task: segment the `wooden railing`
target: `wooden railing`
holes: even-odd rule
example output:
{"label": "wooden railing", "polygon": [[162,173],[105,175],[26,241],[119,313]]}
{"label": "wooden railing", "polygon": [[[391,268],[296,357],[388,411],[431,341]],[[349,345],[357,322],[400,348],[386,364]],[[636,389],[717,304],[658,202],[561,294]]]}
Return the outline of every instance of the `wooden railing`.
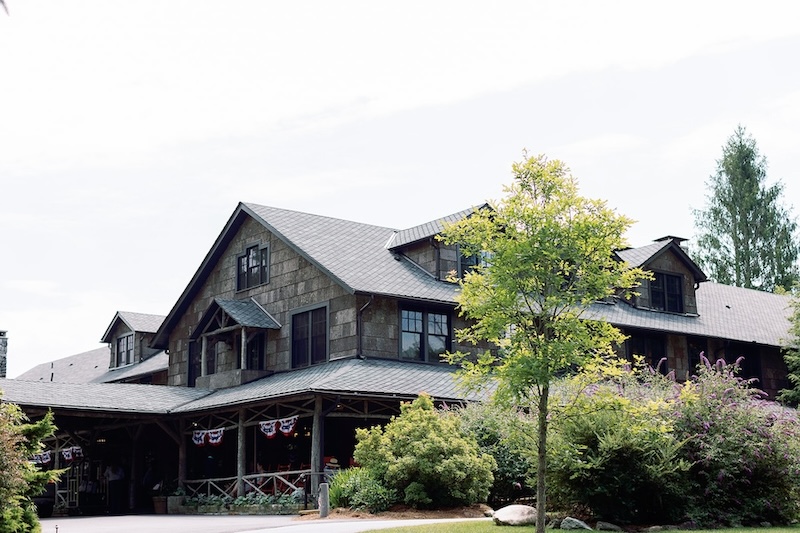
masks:
{"label": "wooden railing", "polygon": [[[279,496],[285,494],[291,494],[295,491],[307,487],[310,491],[312,471],[308,469],[252,474],[243,476],[244,492],[249,493],[254,492],[266,495]],[[239,496],[237,489],[237,477],[226,477],[224,478],[217,478],[193,480],[185,480],[184,487],[188,497],[203,495],[210,496],[215,495],[233,498]]]}

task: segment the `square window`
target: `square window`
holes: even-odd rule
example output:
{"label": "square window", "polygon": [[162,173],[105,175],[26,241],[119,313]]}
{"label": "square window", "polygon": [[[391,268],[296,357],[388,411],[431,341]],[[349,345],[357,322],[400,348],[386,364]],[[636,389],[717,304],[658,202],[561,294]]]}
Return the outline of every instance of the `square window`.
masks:
{"label": "square window", "polygon": [[400,359],[423,361],[439,361],[442,355],[450,349],[451,339],[450,314],[420,310],[400,309]]}
{"label": "square window", "polygon": [[243,290],[267,283],[269,282],[269,249],[268,245],[254,245],[247,248],[242,254],[238,255],[236,259],[237,279],[237,290]]}

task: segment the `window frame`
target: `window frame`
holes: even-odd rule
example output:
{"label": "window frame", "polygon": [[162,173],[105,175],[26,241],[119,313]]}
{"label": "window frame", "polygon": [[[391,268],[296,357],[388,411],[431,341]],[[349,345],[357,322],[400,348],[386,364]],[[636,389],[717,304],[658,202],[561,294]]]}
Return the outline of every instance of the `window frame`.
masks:
{"label": "window frame", "polygon": [[[290,347],[291,369],[304,368],[329,361],[330,327],[329,307],[327,303],[322,305],[307,306],[293,310],[290,314]],[[303,326],[295,321],[303,319],[300,317],[306,317],[307,334],[299,337],[296,325]],[[301,361],[295,347],[299,347],[301,339],[304,341],[306,352]],[[315,335],[314,331],[315,325],[322,328],[321,336],[319,330]],[[324,321],[319,320],[322,317]]]}
{"label": "window frame", "polygon": [[[135,353],[134,333],[133,332],[117,337],[116,342],[115,366],[118,367],[128,366],[134,363],[134,351]],[[123,342],[124,342],[126,346],[122,349]],[[122,353],[126,354],[124,358]]]}
{"label": "window frame", "polygon": [[[430,338],[444,338],[444,353],[451,350],[453,339],[452,310],[446,309],[401,305],[398,310],[398,358],[405,361],[426,362],[441,362],[440,357],[432,355]],[[410,337],[405,333],[417,335],[419,348],[416,357],[408,357],[404,355],[409,348],[404,349],[406,339]],[[436,324],[430,320],[436,317],[444,317],[447,330],[445,334],[437,333],[431,333],[431,327]],[[405,313],[412,313],[419,314],[419,318],[413,317],[414,324],[419,323],[421,331],[413,331],[409,329],[411,317],[404,317]]]}
{"label": "window frame", "polygon": [[[655,310],[672,313],[683,314],[685,307],[684,303],[683,284],[683,276],[679,274],[664,272],[653,272],[655,278],[649,281],[650,303],[650,307]],[[670,290],[670,282],[674,283],[678,291]],[[659,295],[658,302],[656,296]],[[677,307],[672,304],[677,303]]]}
{"label": "window frame", "polygon": [[[245,246],[243,251],[236,255],[235,263],[236,277],[236,291],[238,292],[247,290],[261,285],[268,284],[270,280],[270,271],[271,251],[268,243],[253,243]],[[251,252],[255,254],[256,263],[250,265],[250,258]]]}

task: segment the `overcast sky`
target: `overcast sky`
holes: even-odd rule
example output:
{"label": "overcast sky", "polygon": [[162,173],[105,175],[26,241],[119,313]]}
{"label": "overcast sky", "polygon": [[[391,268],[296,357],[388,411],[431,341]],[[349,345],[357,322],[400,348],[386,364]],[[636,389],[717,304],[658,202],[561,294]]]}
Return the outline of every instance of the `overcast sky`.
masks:
{"label": "overcast sky", "polygon": [[664,235],[695,236],[691,209],[705,206],[705,181],[714,171],[723,145],[739,123],[746,127],[769,162],[768,178],[784,182],[786,204],[800,210],[800,5],[795,2],[487,1],[320,2],[112,0],[6,0],[11,16],[0,15],[0,330],[8,330],[8,375],[12,378],[39,363],[95,349],[117,310],[167,315],[240,200],[399,228],[409,227],[500,196],[511,179],[510,167],[525,151],[564,160],[578,179],[584,196],[606,199],[610,206],[637,221],[627,236],[635,247]]}

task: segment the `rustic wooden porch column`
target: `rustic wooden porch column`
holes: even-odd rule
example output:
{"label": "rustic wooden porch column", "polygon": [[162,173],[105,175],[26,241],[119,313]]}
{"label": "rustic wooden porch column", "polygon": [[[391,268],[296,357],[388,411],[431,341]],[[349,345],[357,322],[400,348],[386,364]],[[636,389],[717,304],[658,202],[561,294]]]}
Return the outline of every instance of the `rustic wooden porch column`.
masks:
{"label": "rustic wooden porch column", "polygon": [[180,438],[178,442],[178,483],[179,487],[185,487],[185,482],[187,478],[187,440],[184,434],[185,424],[184,420],[180,418],[179,425],[178,434]]}
{"label": "rustic wooden porch column", "polygon": [[245,370],[246,368],[247,355],[246,351],[247,343],[247,333],[246,329],[243,325],[241,331],[241,339],[240,362],[240,369]]}
{"label": "rustic wooden porch column", "polygon": [[243,477],[246,473],[246,453],[245,430],[245,410],[241,408],[238,412],[237,443],[237,496],[244,496],[245,490]]}
{"label": "rustic wooden porch column", "polygon": [[313,495],[318,494],[320,479],[319,473],[324,469],[322,463],[324,431],[323,404],[322,395],[316,395],[315,400],[312,427],[311,460],[312,475],[311,486],[311,491]]}
{"label": "rustic wooden porch column", "polygon": [[201,338],[201,376],[207,376],[207,338],[204,334]]}

